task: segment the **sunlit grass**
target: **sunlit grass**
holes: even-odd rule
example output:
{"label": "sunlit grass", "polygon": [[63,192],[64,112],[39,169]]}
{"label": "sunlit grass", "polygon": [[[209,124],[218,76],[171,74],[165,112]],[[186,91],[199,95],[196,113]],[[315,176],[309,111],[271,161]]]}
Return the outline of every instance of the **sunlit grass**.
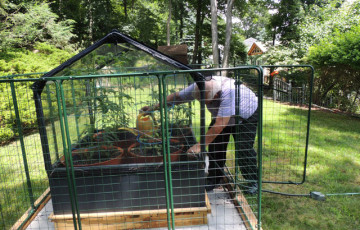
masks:
{"label": "sunlit grass", "polygon": [[[264,189],[274,190],[280,192],[296,194],[308,194],[312,191],[318,191],[325,194],[344,193],[360,193],[359,175],[360,167],[360,120],[356,118],[319,111],[312,111],[309,147],[309,152],[306,181],[303,185],[286,185],[264,184]],[[359,196],[328,196],[325,202],[318,201],[303,197],[288,197],[263,193],[263,200],[262,204],[263,218],[262,220],[264,229],[358,229],[359,225],[360,212],[357,210],[360,205]]]}
{"label": "sunlit grass", "polygon": [[[309,153],[306,182],[302,185],[286,185],[264,184],[264,188],[281,192],[301,194],[307,194],[311,191],[319,191],[325,193],[360,192],[360,146],[359,142],[360,132],[360,119],[351,118],[320,111],[312,111]],[[307,111],[301,108],[265,100],[264,104],[263,149],[263,181],[285,181],[301,182],[303,174],[303,168],[307,119]],[[360,217],[357,209],[360,205],[359,196],[330,196],[325,202],[321,202],[302,197],[287,197],[263,193],[262,209],[263,217],[263,229],[355,229],[360,225],[359,221]],[[0,148],[0,183],[1,211],[6,230],[30,207],[20,142],[18,140]],[[45,170],[39,134],[35,132],[24,138],[31,182],[34,192],[34,200],[49,186]],[[127,92],[133,97],[134,106],[126,109],[130,117],[130,127],[135,127],[136,117],[139,109],[150,102],[149,93],[153,90],[150,88],[145,88]],[[196,101],[193,105],[193,128],[198,140],[200,135],[200,105]],[[76,129],[74,113],[69,113],[69,131],[72,141],[76,141]],[[59,127],[59,121],[55,121],[56,131],[56,141],[60,155],[63,150],[63,144]],[[228,148],[228,159],[234,159],[234,145],[231,141]],[[85,113],[80,120],[80,126],[84,129],[87,117]],[[211,118],[210,113],[206,111],[206,125],[210,124]],[[49,134],[48,138],[50,146],[54,146],[53,136]],[[228,160],[227,164],[233,169],[234,160]],[[49,125],[46,130],[51,134],[51,126]],[[172,110],[168,109],[167,114],[171,117]],[[52,161],[56,155],[51,151]],[[103,127],[100,121],[97,127]]]}

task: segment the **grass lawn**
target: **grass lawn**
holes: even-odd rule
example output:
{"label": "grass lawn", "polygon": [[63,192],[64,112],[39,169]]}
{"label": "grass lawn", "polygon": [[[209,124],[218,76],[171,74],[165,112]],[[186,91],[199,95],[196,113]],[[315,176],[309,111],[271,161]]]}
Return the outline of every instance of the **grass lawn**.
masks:
{"label": "grass lawn", "polygon": [[[9,229],[24,213],[31,206],[29,195],[22,154],[20,142],[19,139],[7,145],[0,147],[0,210],[1,214],[0,229]],[[34,202],[49,186],[45,169],[41,145],[40,136],[35,130],[34,133],[24,137],[24,143],[30,178]],[[59,152],[61,155],[63,150],[62,143],[61,134],[57,132],[57,140],[59,148]],[[76,125],[70,125],[70,132],[76,133]],[[74,124],[75,120],[72,115],[69,119],[70,124]],[[49,136],[49,145],[53,146],[53,139]],[[52,150],[51,157],[55,162],[55,154]],[[59,121],[55,121],[55,126],[59,128]],[[48,134],[50,134],[50,124],[47,128]],[[80,119],[80,124],[83,123]]]}
{"label": "grass lawn", "polygon": [[[312,111],[311,118],[311,123],[306,183],[299,185],[287,185],[265,184],[262,187],[265,189],[294,194],[307,194],[311,191],[318,191],[326,194],[349,193],[360,193],[360,119],[331,113],[322,111]],[[264,229],[359,229],[360,223],[360,196],[327,196],[325,201],[318,201],[304,197],[291,197],[274,195],[267,193],[263,193],[262,210],[263,216],[262,221]],[[269,169],[270,165],[267,156],[264,156],[264,179],[268,179],[267,168],[269,173],[274,173],[274,170]],[[300,109],[293,108],[283,105],[278,105],[285,110],[290,110],[300,114],[304,112]],[[293,174],[301,176],[300,171],[294,170]],[[266,141],[268,133],[264,133]]]}
{"label": "grass lawn", "polygon": [[[306,182],[301,185],[290,185],[264,184],[265,189],[288,193],[307,194],[311,191],[317,191],[327,194],[346,192],[360,192],[360,145],[359,141],[360,133],[360,119],[356,119],[321,111],[313,111],[311,123],[309,153]],[[306,127],[306,119],[307,111],[297,107],[280,104],[265,100],[264,105],[263,169],[265,181],[289,181],[298,182],[302,180]],[[262,210],[263,216],[262,221],[264,229],[359,229],[360,212],[358,210],[360,206],[360,196],[328,196],[326,201],[317,201],[303,197],[288,197],[263,193]],[[15,141],[5,146],[0,147],[0,178],[1,218],[0,227],[7,229],[28,209],[30,205],[26,189],[26,183],[19,141]],[[31,179],[36,199],[48,186],[42,155],[39,135],[35,133],[25,137],[25,143]],[[133,113],[143,106],[141,98],[136,98],[137,104],[136,109],[129,108]],[[194,121],[198,121],[198,104],[196,104]],[[194,124],[195,132],[199,134],[199,124]],[[71,133],[76,133],[75,125],[70,125]],[[210,117],[207,112],[206,123],[210,122]],[[59,150],[61,154],[61,141],[58,139]],[[74,123],[74,119],[69,119],[69,123]],[[137,114],[131,114],[133,120]],[[231,144],[229,149],[234,148]],[[56,121],[56,126],[60,125]]]}

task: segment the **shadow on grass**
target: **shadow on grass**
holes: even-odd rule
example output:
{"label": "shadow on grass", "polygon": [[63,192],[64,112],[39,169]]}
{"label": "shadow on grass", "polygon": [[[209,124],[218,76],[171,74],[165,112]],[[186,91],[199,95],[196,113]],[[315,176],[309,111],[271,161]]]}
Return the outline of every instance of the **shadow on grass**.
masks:
{"label": "shadow on grass", "polygon": [[301,182],[303,177],[306,142],[307,120],[307,111],[303,109],[291,107],[280,104],[273,104],[272,106],[264,107],[263,134],[263,180],[266,181],[289,182]]}
{"label": "shadow on grass", "polygon": [[[1,222],[0,227],[4,229],[10,229],[16,222],[31,206],[29,194],[27,188],[26,181],[21,183],[17,183],[9,184],[5,187],[1,189],[1,195],[0,193],[1,201]],[[46,178],[42,180],[31,180],[33,195],[33,199],[34,201],[43,194],[48,187],[48,183]]]}
{"label": "shadow on grass", "polygon": [[[342,115],[321,111],[312,111],[311,116],[309,150],[306,181],[302,186],[265,184],[263,188],[282,192],[296,194],[307,194],[311,191],[319,191],[325,194],[349,193],[360,192],[360,177],[359,173],[360,165],[360,144],[358,140],[360,135],[360,119]],[[358,210],[360,206],[360,201],[357,196],[327,196],[326,202],[321,202],[307,198],[301,197],[290,197],[267,194],[263,194],[263,218],[264,228],[269,229],[357,229],[359,225],[360,214]],[[306,115],[307,111],[295,108],[290,108],[283,111],[282,116],[291,116],[291,114],[297,114]]]}

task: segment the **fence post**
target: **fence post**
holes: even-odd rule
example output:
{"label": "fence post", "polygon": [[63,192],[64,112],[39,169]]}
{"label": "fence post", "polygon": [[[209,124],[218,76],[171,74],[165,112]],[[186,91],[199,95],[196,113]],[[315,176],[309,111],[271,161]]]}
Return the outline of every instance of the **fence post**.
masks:
{"label": "fence post", "polygon": [[288,99],[291,104],[292,100],[292,80],[289,80],[288,89],[288,93],[289,99]]}
{"label": "fence post", "polygon": [[12,80],[10,83],[13,101],[14,107],[14,111],[15,113],[17,126],[19,134],[19,138],[21,147],[22,154],[24,167],[26,178],[27,184],[27,188],[29,196],[31,207],[33,210],[35,209],[33,191],[30,176],[27,160],[25,146],[22,129],[20,116],[19,111],[16,94],[14,83]]}
{"label": "fence post", "polygon": [[54,107],[53,109],[51,98],[49,85],[47,83],[46,86],[47,102],[49,107],[50,113],[50,118],[53,141],[54,141],[54,145],[56,157],[57,160],[59,160],[59,153],[57,139],[56,131],[55,127],[54,116]]}
{"label": "fence post", "polygon": [[[74,191],[76,188],[74,183],[72,183],[72,178],[74,181],[74,173],[69,171],[74,168],[73,167],[72,161],[70,165],[70,159],[72,158],[71,153],[67,152],[70,150],[66,144],[66,138],[64,122],[65,122],[63,118],[67,114],[63,114],[64,110],[62,107],[63,105],[61,100],[65,100],[64,97],[61,92],[61,86],[62,82],[54,81],[56,88],[56,94],[58,110],[60,126],[60,128],[62,139],[63,148],[65,161],[67,181],[69,193],[70,202],[71,206],[73,219],[74,229],[76,230],[78,229],[78,225],[76,219],[80,219],[80,215],[75,215],[78,214],[78,209],[77,204],[76,195]],[[79,226],[81,229],[80,225]]]}
{"label": "fence post", "polygon": [[[165,191],[166,195],[167,219],[168,229],[175,229],[174,211],[172,195],[172,190],[171,167],[171,157],[167,158],[169,151],[169,138],[167,129],[168,127],[168,123],[166,115],[166,90],[165,86],[164,75],[156,75],[158,79],[159,97],[159,106],[161,126],[161,131],[162,147],[164,168]],[[170,160],[170,162],[167,161]]]}
{"label": "fence post", "polygon": [[277,81],[276,83],[276,78],[274,78],[273,83],[273,101],[276,101],[276,85]]}
{"label": "fence post", "polygon": [[302,94],[301,101],[301,105],[305,104],[305,93],[306,87],[305,89],[305,84],[302,84]]}

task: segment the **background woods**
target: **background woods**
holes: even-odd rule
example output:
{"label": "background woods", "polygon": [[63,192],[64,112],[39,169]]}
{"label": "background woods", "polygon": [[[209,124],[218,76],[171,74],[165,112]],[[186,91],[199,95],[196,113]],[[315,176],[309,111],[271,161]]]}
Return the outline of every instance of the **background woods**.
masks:
{"label": "background woods", "polygon": [[[359,191],[359,146],[358,142],[360,105],[360,0],[153,0],[0,0],[0,76],[0,80],[15,74],[38,72],[37,77],[59,65],[107,34],[112,30],[116,29],[155,49],[161,46],[187,44],[187,61],[193,68],[226,67],[245,65],[286,65],[309,64],[315,67],[313,103],[356,116],[350,117],[318,111],[311,112],[311,139],[309,147],[309,182],[302,186],[266,185],[266,189],[282,191],[295,194],[303,194],[314,189],[334,192]],[[359,225],[358,201],[349,196],[339,198],[334,196],[320,205],[316,201],[265,194],[263,202],[263,229],[356,229]],[[9,173],[0,170],[0,176],[15,175],[15,164],[6,157],[9,151],[6,146],[16,145],[19,135],[16,116],[9,83],[2,83],[0,87],[0,155],[1,167],[8,165]],[[36,114],[30,82],[20,82],[14,86],[17,93],[21,126],[26,128],[24,135],[28,145],[41,142],[31,139],[37,128]],[[294,69],[278,68],[277,80],[303,91],[299,95],[309,90],[306,70],[301,68]],[[306,111],[297,104],[269,100],[273,90],[265,99],[269,106],[279,106],[281,113],[279,120],[296,119],[299,114],[304,115]],[[129,94],[120,94],[129,104],[123,104],[117,107],[109,101],[103,103],[114,107],[100,107],[112,114],[104,123],[109,124],[117,119],[129,123],[129,114],[118,114],[131,104]],[[287,123],[271,118],[268,122],[284,125],[278,132],[285,135],[279,139],[286,140],[285,133],[291,131]],[[274,79],[268,75],[276,69],[265,72],[266,89],[271,89]],[[262,48],[262,54],[251,56],[250,47],[255,43]],[[22,214],[28,207],[14,206],[11,201],[8,206]],[[127,67],[134,67],[135,59],[120,60]],[[43,167],[42,159],[32,158],[32,168],[39,164]],[[21,195],[1,193],[15,200]],[[29,150],[41,154],[40,147]],[[51,91],[49,99],[56,96],[56,92]],[[0,203],[0,212],[3,213],[4,203]],[[290,147],[288,143],[279,143],[283,146]],[[108,57],[104,55],[101,60],[106,61]],[[133,84],[125,81],[120,85]],[[20,217],[13,215],[14,222]],[[105,93],[111,94],[118,91],[114,90]],[[0,191],[5,191],[2,186],[0,182]],[[24,185],[17,185],[20,191]],[[67,104],[74,105],[70,99]],[[6,225],[0,222],[0,228]],[[274,148],[274,153],[281,151]],[[88,103],[85,97],[84,106]],[[264,114],[272,114],[265,110]],[[16,213],[9,209],[8,213]],[[45,178],[44,174],[37,177]],[[9,177],[11,182],[16,181]]]}
{"label": "background woods", "polygon": [[[265,45],[267,50],[262,56],[262,64],[312,64],[316,69],[314,96],[314,103],[353,113],[360,113],[359,102],[360,89],[358,49],[360,45],[359,31],[360,13],[360,1],[340,1],[334,0],[320,1],[314,0],[310,1],[298,0],[267,1],[199,0],[160,0],[156,1],[142,0],[125,0],[121,1],[105,0],[34,1],[22,0],[13,1],[3,0],[0,3],[0,75],[47,71],[58,65],[82,49],[88,46],[105,35],[114,28],[156,49],[158,46],[184,44],[188,45],[188,62],[197,68],[204,66],[228,66],[246,64],[252,64],[247,53],[249,48],[244,43],[245,39],[255,39]],[[12,115],[1,114],[0,118],[1,126],[5,128],[0,135],[2,142],[11,139],[11,128],[14,124]],[[286,81],[291,80],[294,87],[301,87],[308,80],[299,78],[299,74],[280,73]],[[10,102],[2,105],[4,109],[12,107]]]}

